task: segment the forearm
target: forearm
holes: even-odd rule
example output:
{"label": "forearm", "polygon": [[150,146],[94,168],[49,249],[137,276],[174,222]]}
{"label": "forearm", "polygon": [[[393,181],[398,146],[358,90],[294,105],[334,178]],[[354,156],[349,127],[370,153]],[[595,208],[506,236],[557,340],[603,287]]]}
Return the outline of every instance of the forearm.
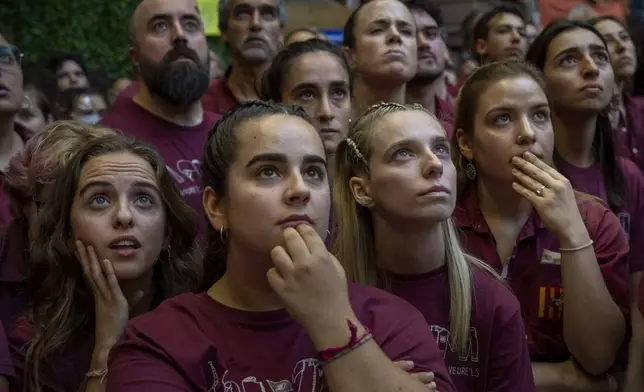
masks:
{"label": "forearm", "polygon": [[635,300],[631,309],[633,331],[631,340],[629,344],[629,349],[628,366],[625,377],[623,392],[639,392],[644,391],[644,319],[640,313]]}
{"label": "forearm", "polygon": [[551,363],[533,362],[532,366],[536,389],[536,392],[606,392],[610,390],[607,379],[600,377],[592,377],[588,375],[582,375],[578,369],[577,371],[571,362],[557,363]]}
{"label": "forearm", "polygon": [[[619,308],[613,300],[605,284],[592,246],[580,250],[561,253],[561,265],[564,294],[563,307],[563,331],[566,344],[573,357],[578,361],[587,372],[597,375],[606,372],[614,362],[617,351],[624,338],[625,328],[624,318]],[[579,241],[561,242],[561,248],[567,248],[577,247],[591,240],[583,238]],[[596,339],[599,335],[603,339]]]}
{"label": "forearm", "polygon": [[532,362],[532,370],[536,388],[536,392],[569,392],[569,387],[566,383],[566,379],[562,373],[561,364],[553,363]]}
{"label": "forearm", "polygon": [[[393,362],[385,355],[375,341],[371,340],[346,354],[330,362],[324,366],[325,380],[331,392],[351,392],[361,390],[376,392],[426,392],[427,387],[404,371],[395,366]],[[311,336],[316,349],[321,351],[328,348],[345,344],[350,340],[350,334],[346,319],[340,319],[333,325],[328,325],[325,329],[324,333],[320,333],[318,338]],[[361,337],[365,329],[356,318],[350,316],[349,320],[358,327],[357,335]],[[437,388],[442,391],[441,386]]]}
{"label": "forearm", "polygon": [[633,338],[629,346],[629,351],[628,366],[624,383],[623,392],[640,392],[644,391],[644,339],[640,338],[637,339]]}

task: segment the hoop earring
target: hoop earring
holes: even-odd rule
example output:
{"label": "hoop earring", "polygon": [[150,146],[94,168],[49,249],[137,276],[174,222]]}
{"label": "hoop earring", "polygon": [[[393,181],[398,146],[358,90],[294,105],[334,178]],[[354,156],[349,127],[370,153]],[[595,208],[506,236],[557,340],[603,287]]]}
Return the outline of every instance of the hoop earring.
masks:
{"label": "hoop earring", "polygon": [[220,237],[222,244],[225,244],[227,240],[227,231],[225,235],[224,232],[224,227],[222,224],[219,231]]}
{"label": "hoop earring", "polygon": [[467,178],[471,181],[475,180],[477,175],[477,171],[475,166],[472,161],[469,161],[467,165],[466,166],[465,171]]}

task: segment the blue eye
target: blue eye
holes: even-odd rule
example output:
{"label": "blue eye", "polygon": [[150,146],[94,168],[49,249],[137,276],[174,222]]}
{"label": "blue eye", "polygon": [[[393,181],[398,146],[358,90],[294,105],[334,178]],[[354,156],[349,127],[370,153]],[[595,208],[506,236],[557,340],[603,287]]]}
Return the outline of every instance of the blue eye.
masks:
{"label": "blue eye", "polygon": [[90,200],[90,204],[96,206],[103,206],[107,204],[108,202],[107,198],[101,195],[97,195],[99,196],[95,196]]}
{"label": "blue eye", "polygon": [[394,153],[394,158],[405,158],[410,156],[411,154],[411,152],[406,148],[401,148]]}
{"label": "blue eye", "polygon": [[153,204],[153,200],[150,196],[146,195],[141,195],[137,197],[136,202],[142,204]]}
{"label": "blue eye", "polygon": [[494,119],[494,123],[498,125],[504,125],[510,122],[510,116],[506,114],[503,114],[498,116]]}
{"label": "blue eye", "polygon": [[277,169],[276,168],[271,166],[266,166],[268,167],[261,167],[257,173],[257,176],[264,179],[268,179],[273,178],[278,175]]}

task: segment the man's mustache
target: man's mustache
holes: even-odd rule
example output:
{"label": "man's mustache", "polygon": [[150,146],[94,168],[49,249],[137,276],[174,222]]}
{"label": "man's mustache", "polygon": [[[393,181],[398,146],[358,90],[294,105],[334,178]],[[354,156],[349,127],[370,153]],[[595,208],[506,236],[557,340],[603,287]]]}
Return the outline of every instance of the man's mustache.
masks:
{"label": "man's mustache", "polygon": [[165,64],[169,64],[181,58],[187,58],[198,64],[200,63],[200,59],[197,53],[192,49],[185,45],[178,45],[169,51],[164,57],[163,61]]}

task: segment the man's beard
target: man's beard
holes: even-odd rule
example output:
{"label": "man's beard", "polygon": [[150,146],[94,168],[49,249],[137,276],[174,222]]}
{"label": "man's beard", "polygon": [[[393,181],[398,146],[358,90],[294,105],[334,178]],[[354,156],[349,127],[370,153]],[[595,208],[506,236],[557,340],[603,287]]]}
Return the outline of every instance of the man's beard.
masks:
{"label": "man's beard", "polygon": [[445,68],[441,68],[443,69],[438,69],[430,71],[425,71],[417,72],[415,76],[407,84],[417,86],[430,84],[432,83],[444,75]]}
{"label": "man's beard", "polygon": [[[160,63],[149,61],[143,56],[139,55],[140,76],[151,93],[176,106],[187,106],[201,99],[209,87],[210,79],[210,61],[208,57],[204,60],[200,60],[196,52],[185,45],[177,45],[166,54]],[[177,62],[178,58],[186,58],[192,60]]]}

